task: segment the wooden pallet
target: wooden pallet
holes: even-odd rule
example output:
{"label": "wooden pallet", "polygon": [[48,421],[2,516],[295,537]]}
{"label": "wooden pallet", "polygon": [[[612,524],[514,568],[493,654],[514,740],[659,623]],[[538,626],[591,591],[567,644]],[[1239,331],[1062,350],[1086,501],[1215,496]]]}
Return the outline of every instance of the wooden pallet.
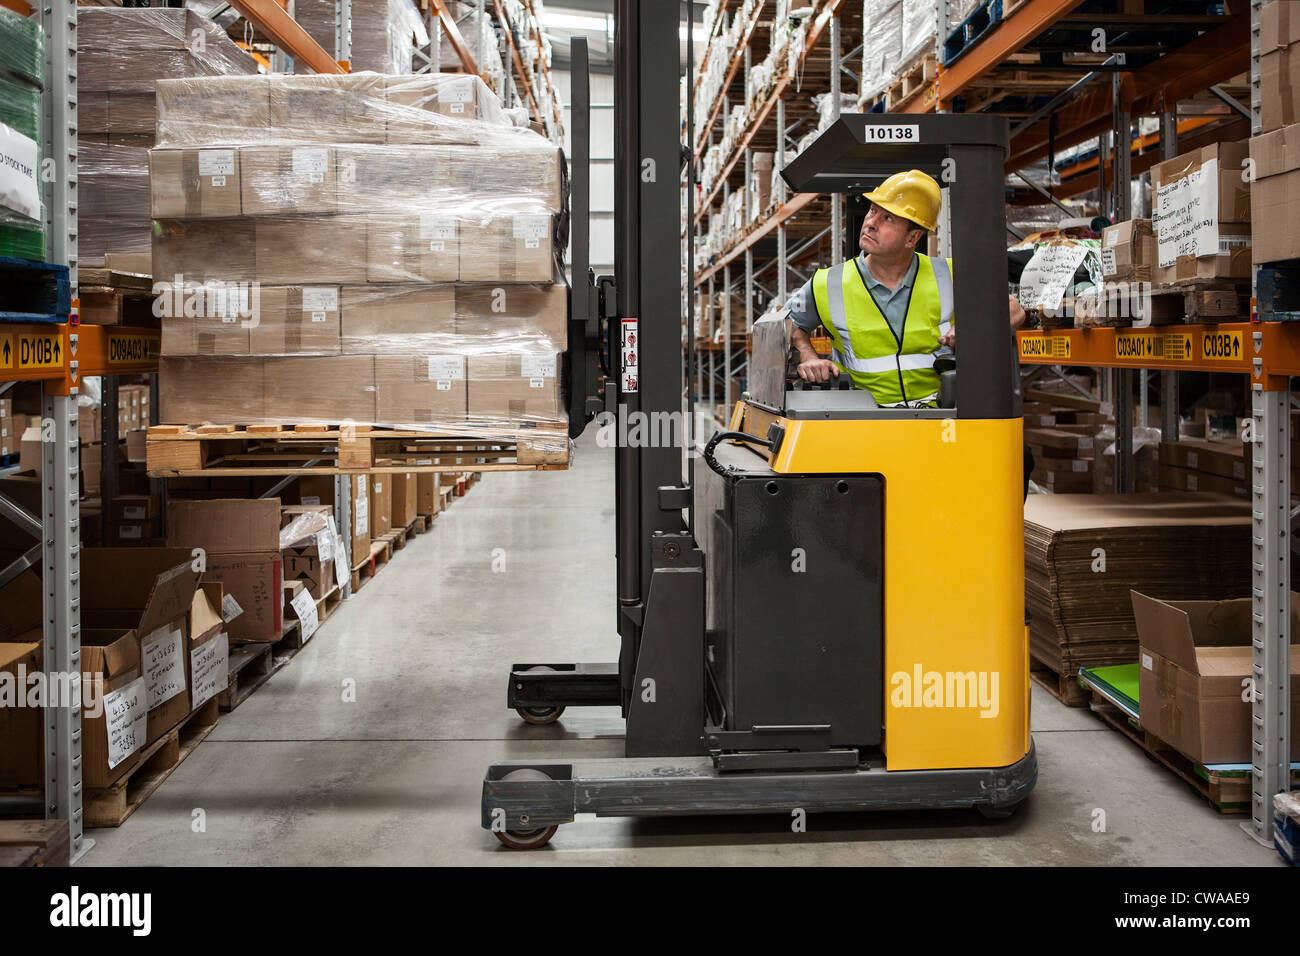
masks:
{"label": "wooden pallet", "polygon": [[[1108,725],[1122,733],[1141,748],[1149,757],[1173,772],[1208,802],[1218,812],[1224,814],[1250,813],[1252,800],[1250,771],[1214,771],[1199,765],[1142,727],[1137,720],[1118,708],[1093,688],[1089,688],[1089,709]],[[1293,786],[1300,783],[1300,772],[1292,771]]]}
{"label": "wooden pallet", "polygon": [[1046,663],[1031,655],[1030,678],[1041,686],[1065,706],[1074,707],[1082,707],[1087,705],[1089,698],[1088,692],[1079,683],[1076,674],[1061,674]]}
{"label": "wooden pallet", "polygon": [[934,53],[926,53],[911,63],[885,91],[886,111],[895,112],[933,83],[937,75],[937,59]]}
{"label": "wooden pallet", "polygon": [[293,611],[286,602],[283,612],[284,622],[280,639],[268,645],[272,650],[272,654],[278,659],[277,666],[280,666],[319,634],[320,630],[328,618],[341,603],[342,599],[341,589],[336,583],[323,597],[315,601],[318,624],[317,632],[303,641],[301,625]]}
{"label": "wooden pallet", "polygon": [[85,827],[115,827],[120,825],[145,801],[216,726],[219,714],[218,698],[212,698],[175,728],[169,731],[144,750],[138,764],[110,788],[86,789],[83,804]]}
{"label": "wooden pallet", "polygon": [[445,432],[404,430],[369,426],[309,425],[156,425],[148,429],[146,451],[148,471],[152,477],[245,477],[285,475],[396,473],[451,473],[476,471],[561,470],[569,466],[569,444],[566,430],[559,428],[518,429],[497,439],[449,435]]}
{"label": "wooden pallet", "polygon": [[24,866],[37,867],[70,865],[70,832],[68,820],[0,820],[0,868]]}
{"label": "wooden pallet", "polygon": [[231,712],[276,672],[284,661],[277,662],[272,652],[272,644],[244,644],[231,646],[228,668],[228,687],[218,695],[219,711]]}

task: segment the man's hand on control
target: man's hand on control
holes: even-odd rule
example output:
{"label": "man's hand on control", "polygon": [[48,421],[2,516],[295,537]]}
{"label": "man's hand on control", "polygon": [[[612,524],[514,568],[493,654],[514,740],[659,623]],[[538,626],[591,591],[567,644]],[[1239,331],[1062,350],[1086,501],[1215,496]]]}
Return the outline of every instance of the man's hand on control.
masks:
{"label": "man's hand on control", "polygon": [[950,328],[948,332],[940,336],[939,341],[940,345],[951,348],[955,346],[955,329]]}
{"label": "man's hand on control", "polygon": [[841,372],[831,360],[822,358],[814,351],[813,354],[801,356],[800,368],[797,369],[803,381],[817,382],[830,381]]}

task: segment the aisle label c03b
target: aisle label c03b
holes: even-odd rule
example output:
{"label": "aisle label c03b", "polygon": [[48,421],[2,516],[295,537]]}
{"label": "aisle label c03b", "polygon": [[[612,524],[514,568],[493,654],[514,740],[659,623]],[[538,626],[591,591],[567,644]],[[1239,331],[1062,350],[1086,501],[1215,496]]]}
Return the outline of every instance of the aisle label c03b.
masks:
{"label": "aisle label c03b", "polygon": [[1240,361],[1243,357],[1243,337],[1241,331],[1217,331],[1202,333],[1202,357],[1207,360],[1224,361]]}

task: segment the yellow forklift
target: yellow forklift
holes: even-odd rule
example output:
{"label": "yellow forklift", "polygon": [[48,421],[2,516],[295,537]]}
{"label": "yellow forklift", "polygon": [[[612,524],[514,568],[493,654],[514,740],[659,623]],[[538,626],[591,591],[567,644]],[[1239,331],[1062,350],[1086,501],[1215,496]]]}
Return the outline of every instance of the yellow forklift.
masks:
{"label": "yellow forklift", "polygon": [[[509,847],[538,848],[578,814],[649,816],[975,808],[992,817],[1011,814],[1036,783],[1037,763],[1029,729],[1029,656],[1024,613],[1021,406],[1007,312],[1003,193],[1007,122],[996,116],[845,114],[780,172],[792,192],[863,194],[900,169],[921,169],[948,186],[960,359],[942,367],[939,408],[881,408],[846,377],[814,387],[792,373],[789,320],[781,316],[755,324],[747,394],[684,475],[682,448],[621,445],[616,450],[618,663],[521,662],[512,666],[506,703],[531,723],[553,722],[571,707],[619,705],[627,725],[623,759],[504,761],[491,765],[484,779],[481,824]],[[616,275],[591,281],[587,264],[585,47],[574,46],[573,266],[568,377],[572,435],[599,409],[625,420],[683,411],[679,170],[690,161],[678,128],[679,4],[618,0],[616,42]]]}

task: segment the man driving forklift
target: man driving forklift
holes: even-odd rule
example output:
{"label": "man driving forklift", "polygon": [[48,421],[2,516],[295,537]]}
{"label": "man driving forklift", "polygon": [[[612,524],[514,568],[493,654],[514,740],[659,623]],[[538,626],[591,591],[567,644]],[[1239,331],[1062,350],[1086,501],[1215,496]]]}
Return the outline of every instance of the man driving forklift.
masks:
{"label": "man driving forklift", "polygon": [[[789,310],[796,327],[791,339],[800,357],[797,374],[808,383],[826,382],[842,370],[851,376],[855,386],[870,391],[880,406],[933,407],[938,398],[939,378],[934,366],[938,353],[955,345],[951,261],[918,253],[915,247],[926,232],[936,229],[941,203],[940,187],[932,177],[916,169],[894,174],[864,197],[872,203],[859,234],[862,253],[856,259],[818,270],[790,301]],[[813,348],[809,333],[824,325],[834,345],[833,360],[822,359]],[[1014,297],[1009,297],[1010,326],[1014,331],[1025,322],[1025,312]]]}

